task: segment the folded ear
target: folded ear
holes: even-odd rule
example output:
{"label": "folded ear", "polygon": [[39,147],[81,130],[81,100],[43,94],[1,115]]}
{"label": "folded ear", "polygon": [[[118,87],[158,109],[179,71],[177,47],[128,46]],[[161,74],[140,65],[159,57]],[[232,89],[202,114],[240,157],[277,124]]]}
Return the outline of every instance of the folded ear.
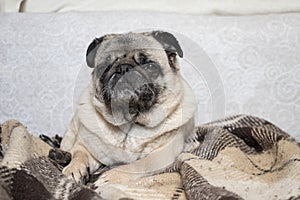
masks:
{"label": "folded ear", "polygon": [[99,38],[95,38],[89,46],[86,53],[86,61],[88,66],[92,68],[94,68],[95,63],[95,59],[96,53],[99,47],[104,39],[105,36],[103,36]]}
{"label": "folded ear", "polygon": [[154,31],[153,30],[152,35],[163,47],[169,56],[172,53],[177,53],[182,59],[183,55],[183,52],[179,44],[179,43],[175,37],[175,36],[170,33],[161,31]]}

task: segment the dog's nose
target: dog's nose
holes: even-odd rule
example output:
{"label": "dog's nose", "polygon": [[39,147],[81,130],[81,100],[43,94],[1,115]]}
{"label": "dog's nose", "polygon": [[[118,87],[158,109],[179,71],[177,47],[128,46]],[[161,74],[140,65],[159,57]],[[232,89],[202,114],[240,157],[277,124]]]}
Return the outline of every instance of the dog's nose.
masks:
{"label": "dog's nose", "polygon": [[142,89],[139,94],[139,100],[146,102],[148,102],[153,101],[154,95],[153,89],[152,91],[151,89],[147,87],[146,89]]}
{"label": "dog's nose", "polygon": [[129,64],[120,64],[122,65],[118,65],[116,68],[116,73],[118,73],[122,75],[123,75],[128,72],[133,68],[133,66]]}

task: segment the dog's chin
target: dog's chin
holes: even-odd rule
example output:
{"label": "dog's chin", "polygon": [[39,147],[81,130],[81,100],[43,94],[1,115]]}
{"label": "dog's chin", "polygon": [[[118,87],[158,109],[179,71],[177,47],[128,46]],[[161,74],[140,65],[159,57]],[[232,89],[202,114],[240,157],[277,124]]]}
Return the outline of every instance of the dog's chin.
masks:
{"label": "dog's chin", "polygon": [[134,94],[133,96],[129,98],[114,100],[114,98],[110,104],[111,105],[105,105],[110,107],[111,112],[116,121],[121,121],[123,120],[118,118],[122,118],[124,119],[129,123],[139,123],[141,117],[142,118],[146,118],[144,117],[148,114],[147,113],[151,112],[151,109],[155,103],[155,100],[153,99],[147,101],[139,99],[142,98]]}

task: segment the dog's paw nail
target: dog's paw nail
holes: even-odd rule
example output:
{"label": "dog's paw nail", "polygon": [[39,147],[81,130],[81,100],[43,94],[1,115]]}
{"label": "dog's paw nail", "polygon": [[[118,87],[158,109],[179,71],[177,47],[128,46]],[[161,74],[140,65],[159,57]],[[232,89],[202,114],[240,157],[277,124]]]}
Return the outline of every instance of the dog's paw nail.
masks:
{"label": "dog's paw nail", "polygon": [[101,179],[99,179],[94,183],[99,187],[100,187],[106,184],[108,184],[109,181],[105,179],[99,178]]}
{"label": "dog's paw nail", "polygon": [[87,181],[89,176],[87,169],[86,171],[87,167],[83,164],[74,164],[70,163],[68,166],[63,169],[62,173],[69,178],[73,179],[74,180],[78,183],[85,184]]}
{"label": "dog's paw nail", "polygon": [[101,178],[106,178],[107,176],[107,174],[103,174],[102,176],[101,174]]}

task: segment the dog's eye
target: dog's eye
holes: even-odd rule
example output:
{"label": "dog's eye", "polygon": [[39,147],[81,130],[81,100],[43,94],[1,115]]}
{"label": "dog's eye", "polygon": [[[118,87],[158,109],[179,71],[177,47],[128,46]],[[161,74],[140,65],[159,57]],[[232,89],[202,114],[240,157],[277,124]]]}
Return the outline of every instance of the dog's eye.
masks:
{"label": "dog's eye", "polygon": [[143,65],[145,70],[150,71],[156,71],[158,67],[156,64],[152,63],[148,63],[144,65]]}
{"label": "dog's eye", "polygon": [[153,62],[145,64],[143,66],[144,70],[148,72],[150,76],[151,75],[153,77],[157,77],[159,75],[160,71],[160,70],[159,66],[155,63],[151,63]]}

